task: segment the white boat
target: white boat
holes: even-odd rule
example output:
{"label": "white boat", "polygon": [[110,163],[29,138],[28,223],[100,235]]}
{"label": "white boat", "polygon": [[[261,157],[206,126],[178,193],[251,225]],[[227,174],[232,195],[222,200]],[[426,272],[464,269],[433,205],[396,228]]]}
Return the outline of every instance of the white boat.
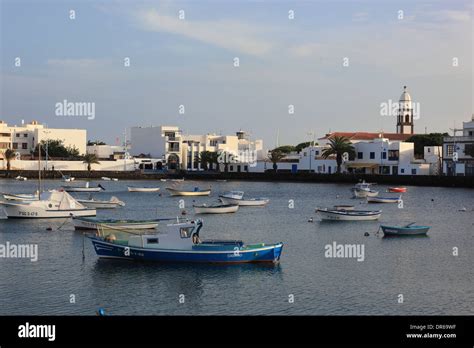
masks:
{"label": "white boat", "polygon": [[78,199],[77,201],[85,206],[89,208],[102,209],[111,209],[116,208],[120,206],[125,206],[125,203],[114,196],[113,195],[109,201],[102,200],[88,199],[89,200]]}
{"label": "white boat", "polygon": [[359,198],[374,197],[378,195],[380,193],[377,191],[372,190],[356,189],[354,188],[352,192],[353,192],[354,198]]}
{"label": "white boat", "polygon": [[69,175],[64,175],[62,179],[63,179],[64,182],[71,182],[75,180],[75,177],[67,176]]}
{"label": "white boat", "polygon": [[37,192],[33,194],[14,194],[2,193],[3,198],[7,200],[21,201],[32,200],[38,200],[38,192]]}
{"label": "white boat", "polygon": [[323,209],[316,208],[316,212],[318,213],[322,220],[341,221],[361,221],[376,220],[380,218],[382,211],[380,210],[375,211],[353,210],[333,210],[325,208]]}
{"label": "white boat", "polygon": [[96,192],[105,191],[105,188],[99,184],[98,183],[97,187],[90,187],[88,182],[87,181],[85,187],[71,186],[62,186],[65,191],[70,192]]}
{"label": "white boat", "polygon": [[220,200],[225,204],[237,204],[240,206],[264,206],[269,203],[269,199],[267,198],[244,198],[244,192],[242,191],[231,191],[229,192],[219,196]]}
{"label": "white boat", "polygon": [[196,187],[195,189],[191,191],[174,189],[172,188],[166,188],[172,197],[173,196],[209,196],[211,192],[211,189],[206,189],[202,190]]}
{"label": "white boat", "polygon": [[400,203],[402,200],[401,196],[399,197],[369,197],[371,196],[367,197],[367,202],[370,203]]}
{"label": "white boat", "polygon": [[200,205],[193,205],[194,210],[195,214],[215,214],[234,213],[238,210],[239,206],[240,205],[234,204],[235,205],[229,204],[223,204],[209,205],[204,204]]}
{"label": "white boat", "polygon": [[128,191],[131,192],[157,192],[161,189],[158,187],[128,187]]}
{"label": "white boat", "polygon": [[159,220],[130,220],[108,219],[87,218],[77,217],[73,217],[73,224],[76,230],[97,230],[99,227],[120,230],[120,229],[133,230],[154,229],[158,227]]}
{"label": "white boat", "polygon": [[27,181],[27,178],[22,176],[18,176],[14,178],[16,179],[14,180],[21,181]]}
{"label": "white boat", "polygon": [[51,190],[50,192],[41,192],[41,199],[35,200],[26,200],[22,201],[18,200],[0,202],[8,218],[67,218],[71,216],[96,216],[96,210],[85,207],[65,191]]}
{"label": "white boat", "polygon": [[118,179],[116,178],[105,177],[101,177],[102,180],[107,181],[118,181]]}

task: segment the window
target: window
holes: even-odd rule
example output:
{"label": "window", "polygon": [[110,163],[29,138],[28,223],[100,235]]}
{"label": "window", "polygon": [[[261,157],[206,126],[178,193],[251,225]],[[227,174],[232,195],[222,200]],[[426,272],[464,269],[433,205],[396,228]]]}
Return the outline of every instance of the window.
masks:
{"label": "window", "polygon": [[27,149],[28,147],[28,143],[22,143],[22,149]]}
{"label": "window", "polygon": [[23,135],[24,138],[27,138],[28,136],[27,132],[26,134],[25,132]]}
{"label": "window", "polygon": [[18,138],[21,136],[18,132],[16,135],[17,139]]}
{"label": "window", "polygon": [[410,122],[410,119],[409,115],[406,115],[405,118],[405,122],[408,123]]}
{"label": "window", "polygon": [[427,152],[430,153],[431,151],[430,150],[432,149],[428,148],[427,147]]}
{"label": "window", "polygon": [[319,154],[319,150],[315,150],[315,156],[318,156]]}
{"label": "window", "polygon": [[307,152],[304,152],[303,155],[305,158],[307,156]]}
{"label": "window", "polygon": [[13,149],[18,149],[18,143],[13,143]]}
{"label": "window", "polygon": [[384,152],[381,152],[381,159],[386,159],[387,158],[387,154],[384,150]]}
{"label": "window", "polygon": [[399,150],[389,150],[388,153],[388,159],[391,161],[398,161],[399,159]]}
{"label": "window", "polygon": [[363,159],[363,152],[358,152],[357,155],[358,160],[359,159]]}
{"label": "window", "polygon": [[469,136],[473,136],[474,131],[473,133],[473,131],[469,131],[468,134]]}
{"label": "window", "polygon": [[180,228],[180,234],[181,238],[187,238],[191,237],[192,232],[193,228],[194,227],[187,227],[185,228]]}
{"label": "window", "polygon": [[233,165],[230,165],[230,171],[233,171]]}
{"label": "window", "polygon": [[159,239],[157,238],[147,238],[147,244],[157,244],[159,243]]}
{"label": "window", "polygon": [[405,173],[405,169],[403,168],[400,169],[401,174],[404,174]]}
{"label": "window", "polygon": [[412,169],[411,172],[412,175],[416,175],[417,174],[417,170],[416,169]]}
{"label": "window", "polygon": [[370,152],[370,159],[375,159],[375,152]]}
{"label": "window", "polygon": [[246,164],[244,167],[244,171],[248,171],[248,167]]}
{"label": "window", "polygon": [[454,147],[454,145],[447,145],[447,157],[453,157]]}

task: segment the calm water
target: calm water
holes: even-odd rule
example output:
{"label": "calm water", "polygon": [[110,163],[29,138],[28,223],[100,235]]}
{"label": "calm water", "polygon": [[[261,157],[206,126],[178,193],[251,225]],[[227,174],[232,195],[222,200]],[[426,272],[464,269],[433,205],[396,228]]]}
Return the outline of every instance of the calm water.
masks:
{"label": "calm water", "polygon": [[[347,203],[368,206],[350,198],[349,185],[239,182],[212,182],[213,193],[211,197],[185,198],[189,218],[193,217],[191,203],[216,201],[218,193],[229,190],[243,190],[250,196],[266,196],[272,200],[266,208],[240,208],[236,214],[205,216],[201,237],[241,239],[247,242],[285,242],[280,265],[199,265],[139,263],[98,259],[89,240],[85,240],[85,261],[82,257],[83,236],[62,220],[0,220],[0,243],[38,243],[39,259],[36,263],[26,259],[0,259],[0,315],[52,314],[75,315],[93,315],[98,307],[104,307],[111,314],[173,315],[222,314],[310,314],[315,315],[396,314],[474,314],[473,253],[474,217],[474,190],[463,189],[410,187],[404,197],[404,209],[399,209],[396,204],[370,205],[384,209],[380,222],[397,224],[415,222],[432,226],[427,238],[381,238],[374,235],[379,222],[358,222],[324,223],[316,221],[314,207]],[[98,212],[99,217],[139,218],[172,217],[179,214],[178,199],[155,193],[128,193],[127,185],[158,185],[163,188],[172,183],[156,182],[101,182],[108,191],[94,195],[107,200],[113,194],[127,203],[125,208]],[[354,259],[331,259],[324,256],[325,244],[338,243],[356,243],[365,245],[365,260],[359,263]],[[0,191],[24,193],[33,192],[35,183],[0,180]],[[184,187],[205,186],[209,183],[185,182],[178,185]],[[46,188],[58,187],[59,181],[46,181]],[[397,294],[404,294],[404,304],[397,304]],[[453,247],[459,247],[459,257],[452,256]],[[185,304],[179,304],[179,294],[185,294]],[[69,303],[71,293],[76,296],[76,304]],[[288,301],[288,294],[294,294],[294,304]],[[294,200],[294,209],[289,209],[289,200]],[[310,217],[315,218],[314,224],[307,221]],[[466,206],[467,212],[457,211]],[[377,186],[382,192],[387,187]]]}

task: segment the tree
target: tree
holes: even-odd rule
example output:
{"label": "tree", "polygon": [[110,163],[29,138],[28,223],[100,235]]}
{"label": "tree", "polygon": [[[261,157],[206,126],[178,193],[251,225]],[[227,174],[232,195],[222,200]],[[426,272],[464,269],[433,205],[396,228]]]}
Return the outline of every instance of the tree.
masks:
{"label": "tree", "polygon": [[94,154],[87,154],[83,156],[83,163],[87,164],[87,169],[89,173],[91,172],[91,168],[92,164],[100,164],[96,155]]}
{"label": "tree", "polygon": [[100,145],[108,145],[105,142],[97,140],[93,141],[92,140],[88,140],[87,146]]}
{"label": "tree", "polygon": [[307,142],[299,143],[299,144],[295,146],[295,151],[299,153],[303,149],[310,146],[312,144],[314,146],[318,144],[316,142],[315,144],[312,140],[311,142]]}
{"label": "tree", "polygon": [[46,149],[47,151],[48,157],[53,158],[55,157],[60,158],[70,158],[74,159],[79,157],[79,150],[74,146],[64,146],[63,141],[61,140],[41,140],[39,146],[38,144],[33,151],[34,156],[39,156],[39,148],[41,144],[41,157],[46,157]]}
{"label": "tree", "polygon": [[430,133],[428,134],[420,134],[414,135],[407,139],[406,142],[414,142],[414,153],[416,157],[422,157],[424,154],[424,146],[443,146],[443,137],[448,136],[448,133]]}
{"label": "tree", "polygon": [[209,151],[202,151],[199,156],[199,159],[198,159],[200,163],[202,168],[204,168],[204,170],[209,170],[209,165],[211,164],[212,166],[211,160],[212,162],[211,154],[213,154]]}
{"label": "tree", "polygon": [[11,161],[16,158],[16,153],[15,151],[11,149],[7,149],[4,153],[4,158],[7,162],[7,172],[10,172],[11,166]]}
{"label": "tree", "polygon": [[322,151],[322,157],[326,159],[332,155],[336,155],[337,169],[337,173],[340,173],[341,171],[342,160],[344,153],[348,153],[349,157],[355,154],[354,148],[352,144],[348,138],[343,136],[333,136],[329,141],[329,147]]}
{"label": "tree", "polygon": [[219,154],[216,152],[210,152],[209,155],[209,160],[210,168],[213,169],[213,165],[215,164],[218,171],[219,167]]}
{"label": "tree", "polygon": [[282,153],[285,154],[287,154],[296,151],[296,150],[295,146],[289,145],[283,145],[285,146],[281,146],[274,149],[273,151],[277,150]]}
{"label": "tree", "polygon": [[281,148],[277,148],[269,152],[268,157],[268,158],[273,164],[273,170],[276,172],[278,168],[278,167],[277,163],[281,161],[285,156],[285,154],[279,149]]}

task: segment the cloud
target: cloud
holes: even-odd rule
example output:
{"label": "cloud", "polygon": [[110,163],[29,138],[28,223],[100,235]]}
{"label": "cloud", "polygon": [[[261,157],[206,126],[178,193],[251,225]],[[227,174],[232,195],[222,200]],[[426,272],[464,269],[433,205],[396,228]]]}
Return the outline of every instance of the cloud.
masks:
{"label": "cloud", "polygon": [[141,10],[136,13],[136,19],[139,27],[145,30],[170,33],[182,36],[236,52],[257,56],[263,56],[271,50],[273,45],[270,41],[258,38],[257,35],[269,31],[264,28],[233,20],[199,21],[181,20],[176,16],[162,15],[153,9],[151,10]]}

